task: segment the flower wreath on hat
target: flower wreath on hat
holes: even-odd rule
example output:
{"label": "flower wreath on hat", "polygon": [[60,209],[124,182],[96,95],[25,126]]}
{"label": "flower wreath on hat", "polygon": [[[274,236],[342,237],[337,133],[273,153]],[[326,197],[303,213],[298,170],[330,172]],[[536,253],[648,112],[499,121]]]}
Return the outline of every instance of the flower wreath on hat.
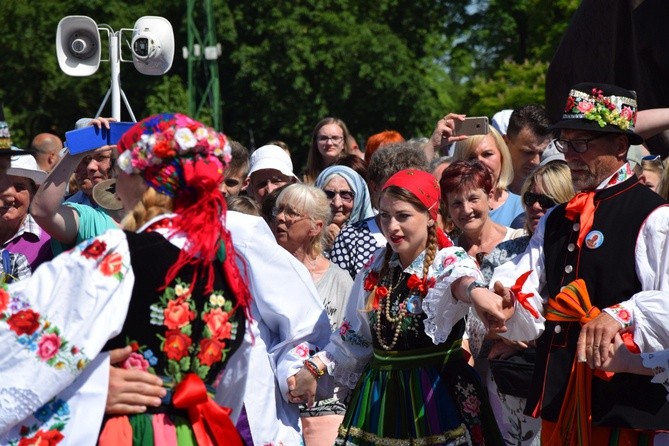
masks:
{"label": "flower wreath on hat", "polygon": [[597,122],[598,125],[603,128],[608,124],[619,128],[624,131],[634,127],[636,119],[636,103],[633,99],[620,96],[604,96],[601,89],[593,88],[589,95],[575,89],[570,92],[565,109],[565,113],[571,113],[575,117],[582,116],[586,119]]}
{"label": "flower wreath on hat", "polygon": [[[237,299],[238,304],[244,307],[248,319],[250,319],[250,291],[235,262],[236,257],[229,233],[225,227],[226,202],[219,188],[224,178],[224,168],[231,158],[231,150],[224,135],[183,114],[159,114],[147,118],[137,123],[122,136],[118,143],[119,156],[116,164],[127,174],[139,174],[150,187],[174,199],[174,212],[173,227],[186,234],[188,242],[166,275],[165,286],[172,282],[181,268],[190,263],[194,268],[194,277],[203,268],[207,270],[206,290],[213,288],[213,259],[217,257],[223,262],[226,279]],[[196,282],[193,276],[192,285]]]}

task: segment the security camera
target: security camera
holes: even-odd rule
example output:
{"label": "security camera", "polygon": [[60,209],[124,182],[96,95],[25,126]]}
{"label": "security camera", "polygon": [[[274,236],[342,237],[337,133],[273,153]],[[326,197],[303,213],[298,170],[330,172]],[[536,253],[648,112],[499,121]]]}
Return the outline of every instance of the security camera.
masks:
{"label": "security camera", "polygon": [[133,56],[133,63],[136,69],[143,74],[150,75],[161,75],[166,73],[171,67],[173,61],[174,51],[174,39],[172,27],[169,21],[162,17],[154,16],[144,16],[137,20],[134,27],[131,43],[131,49]]}
{"label": "security camera", "polygon": [[100,36],[97,24],[94,20],[86,16],[68,16],[60,20],[57,30],[56,41],[57,58],[62,71],[71,76],[88,76],[94,74],[99,69],[101,50]]}

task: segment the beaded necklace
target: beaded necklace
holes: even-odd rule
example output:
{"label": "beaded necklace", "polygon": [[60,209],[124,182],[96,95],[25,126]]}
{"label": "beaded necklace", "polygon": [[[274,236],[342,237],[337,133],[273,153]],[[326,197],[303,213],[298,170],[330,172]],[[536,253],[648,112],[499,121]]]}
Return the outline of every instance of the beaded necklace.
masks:
{"label": "beaded necklace", "polygon": [[[388,287],[381,285],[376,285],[379,280],[377,271],[371,271],[366,278],[364,286],[366,290],[370,290],[374,294],[373,299],[372,308],[378,312],[374,326],[379,344],[384,349],[388,351],[393,349],[397,343],[402,327],[402,322],[406,318],[408,313],[415,315],[422,313],[422,299],[427,293],[428,289],[434,286],[434,279],[425,280],[418,278],[415,274],[411,274],[407,281],[407,287],[409,290],[409,298],[401,302],[401,296],[397,296],[397,300],[399,309],[394,316],[391,313],[391,307],[394,300],[391,296],[393,291],[401,282],[404,276],[404,272],[400,272],[399,276],[393,285],[396,267],[391,270],[391,276],[388,282]],[[382,329],[381,318],[382,314],[388,322],[394,326],[393,336],[390,343],[386,343],[382,335]],[[381,282],[386,282],[385,277]]]}
{"label": "beaded necklace", "polygon": [[391,316],[391,296],[392,290],[398,286],[403,276],[402,272],[394,286],[392,283],[395,269],[393,269],[392,275],[389,281],[389,287],[387,293],[387,297],[383,299],[383,308],[385,317],[388,322],[394,325],[394,329],[393,338],[390,344],[386,344],[382,336],[381,313],[382,309],[379,307],[379,314],[377,314],[375,329],[378,341],[382,348],[386,350],[391,350],[396,344],[398,340],[402,325],[402,322],[407,313],[405,302],[398,302],[399,310],[395,316]]}

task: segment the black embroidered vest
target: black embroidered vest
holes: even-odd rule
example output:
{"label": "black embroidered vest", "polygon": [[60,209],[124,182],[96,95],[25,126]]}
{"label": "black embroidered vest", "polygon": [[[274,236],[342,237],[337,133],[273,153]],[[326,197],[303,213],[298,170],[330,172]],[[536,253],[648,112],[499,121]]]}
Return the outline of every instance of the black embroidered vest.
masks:
{"label": "black embroidered vest", "polygon": [[190,293],[189,286],[193,278],[193,268],[189,265],[181,269],[175,280],[162,290],[168,270],[176,261],[180,250],[159,234],[154,232],[134,233],[126,232],[135,280],[127,316],[121,333],[107,343],[105,350],[132,345],[135,357],[134,364],[141,364],[163,379],[169,395],[163,401],[169,406],[171,390],[187,373],[196,373],[211,390],[217,376],[233,353],[240,345],[244,337],[245,321],[243,309],[231,311],[236,301],[225,280],[220,262],[215,261],[213,293],[204,293],[204,273],[199,273],[199,279]]}
{"label": "black embroidered vest", "polygon": [[[633,177],[621,183],[598,192],[595,196],[595,215],[591,231],[599,231],[596,243],[587,243],[588,236],[580,250],[576,245],[578,234],[578,222],[572,222],[565,217],[565,204],[558,206],[548,217],[544,242],[545,271],[549,296],[555,296],[563,286],[580,277],[585,281],[592,304],[601,310],[625,300],[642,289],[636,273],[634,253],[638,234],[644,221],[653,210],[667,203]],[[592,425],[646,429],[669,429],[669,405],[666,400],[667,392],[661,384],[651,384],[650,377],[618,373],[608,382],[594,376],[592,384]],[[557,421],[564,398],[580,330],[580,323],[547,322],[545,331],[537,342],[537,359],[532,387],[526,410],[529,414],[540,404],[542,419]]]}

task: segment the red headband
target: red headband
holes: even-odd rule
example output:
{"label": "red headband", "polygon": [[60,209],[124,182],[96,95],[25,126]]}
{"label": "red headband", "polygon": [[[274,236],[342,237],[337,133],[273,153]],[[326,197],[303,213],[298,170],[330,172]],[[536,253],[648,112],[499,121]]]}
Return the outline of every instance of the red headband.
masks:
{"label": "red headband", "polygon": [[412,169],[406,169],[398,172],[390,177],[383,186],[382,191],[391,186],[395,186],[405,189],[414,195],[428,210],[430,217],[436,221],[439,207],[440,195],[440,187],[435,177],[429,173],[424,171]]}

